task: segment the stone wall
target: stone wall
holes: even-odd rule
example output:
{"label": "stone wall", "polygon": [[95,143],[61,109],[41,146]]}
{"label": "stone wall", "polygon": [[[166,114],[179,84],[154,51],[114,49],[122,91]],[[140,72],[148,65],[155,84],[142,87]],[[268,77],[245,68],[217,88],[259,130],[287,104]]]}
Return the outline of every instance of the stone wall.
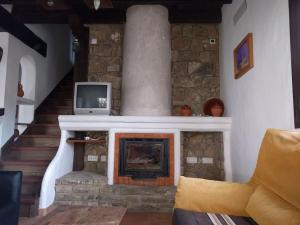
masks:
{"label": "stone wall", "polygon": [[[171,28],[172,58],[172,97],[173,115],[178,115],[181,106],[186,104],[192,107],[193,113],[197,115],[202,114],[203,105],[207,99],[214,97],[219,97],[220,93],[219,62],[219,40],[218,25],[210,24],[173,24]],[[198,177],[219,180],[224,180],[222,138],[221,134],[215,133],[195,133],[187,132],[183,134],[182,147],[182,175],[190,177]],[[191,157],[196,159],[198,163],[187,163],[187,157]],[[209,43],[211,39],[215,40],[214,44]]]}
{"label": "stone wall", "polygon": [[[172,60],[172,79],[173,91],[172,96],[173,114],[178,115],[180,107],[186,104],[192,107],[193,113],[201,115],[204,102],[209,98],[214,97],[219,97],[220,87],[219,71],[218,70],[219,66],[218,51],[219,47],[218,32],[218,26],[211,24],[207,25],[201,24],[173,24],[171,28]],[[210,44],[210,39],[216,40],[216,44]]]}
{"label": "stone wall", "polygon": [[[214,24],[171,24],[172,59],[172,111],[173,115],[178,115],[180,106],[186,104],[191,106],[194,114],[201,115],[203,104],[208,98],[215,97],[219,97],[219,63],[218,56],[219,42],[218,25]],[[122,45],[124,25],[90,25],[90,39],[89,72],[88,77],[89,81],[105,81],[112,82],[113,86],[113,107],[114,115],[119,115],[121,103],[121,85],[122,79],[121,75],[122,55]],[[222,138],[220,134],[214,133],[184,133],[182,152],[182,174],[186,176],[206,178],[220,180],[224,179],[223,163]],[[85,171],[96,171],[101,174],[106,175],[106,162],[99,162],[97,163],[87,162],[87,154],[100,154],[105,156],[107,153],[107,146],[86,145]],[[192,157],[197,158],[197,164],[187,164],[187,157]],[[213,163],[203,163],[203,158],[209,158]],[[91,135],[101,137],[104,133],[94,133]],[[215,44],[210,44],[210,39],[216,40]],[[93,44],[91,40],[97,38],[97,43]]]}
{"label": "stone wall", "polygon": [[[90,33],[89,63],[88,74],[88,81],[108,82],[112,82],[112,109],[114,115],[120,115],[121,97],[121,78],[122,54],[123,32],[123,25],[110,24],[108,25],[89,25]],[[98,43],[93,43],[92,39],[96,39]]]}

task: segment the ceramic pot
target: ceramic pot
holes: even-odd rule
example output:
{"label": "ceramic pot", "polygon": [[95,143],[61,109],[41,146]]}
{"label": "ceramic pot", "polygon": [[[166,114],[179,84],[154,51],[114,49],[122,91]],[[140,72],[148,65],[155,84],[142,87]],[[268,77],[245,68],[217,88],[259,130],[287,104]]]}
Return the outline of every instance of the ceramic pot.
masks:
{"label": "ceramic pot", "polygon": [[186,105],[185,105],[181,107],[180,111],[180,115],[183,116],[191,116],[192,114],[192,110],[190,106]]}
{"label": "ceramic pot", "polygon": [[223,110],[221,106],[219,105],[214,105],[213,107],[212,105],[211,112],[212,116],[217,117],[218,117],[222,116]]}

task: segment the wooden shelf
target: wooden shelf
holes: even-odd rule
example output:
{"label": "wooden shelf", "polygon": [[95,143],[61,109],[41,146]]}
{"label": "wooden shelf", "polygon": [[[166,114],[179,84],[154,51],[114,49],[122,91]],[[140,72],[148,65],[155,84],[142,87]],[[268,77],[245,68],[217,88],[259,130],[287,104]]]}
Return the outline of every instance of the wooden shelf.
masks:
{"label": "wooden shelf", "polygon": [[74,139],[69,139],[68,138],[67,143],[72,144],[104,144],[107,142],[104,140],[90,140]]}
{"label": "wooden shelf", "polygon": [[33,100],[21,97],[17,97],[17,104],[22,105],[34,105],[35,103],[35,101]]}

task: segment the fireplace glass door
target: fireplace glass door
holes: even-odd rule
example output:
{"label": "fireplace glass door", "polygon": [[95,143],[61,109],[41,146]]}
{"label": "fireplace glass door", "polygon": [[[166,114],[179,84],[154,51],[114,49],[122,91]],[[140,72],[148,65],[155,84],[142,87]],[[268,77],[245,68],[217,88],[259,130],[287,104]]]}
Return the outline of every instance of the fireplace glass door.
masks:
{"label": "fireplace glass door", "polygon": [[119,176],[130,176],[134,179],[154,179],[158,177],[165,177],[169,176],[169,139],[140,138],[121,138],[120,141],[119,169]]}

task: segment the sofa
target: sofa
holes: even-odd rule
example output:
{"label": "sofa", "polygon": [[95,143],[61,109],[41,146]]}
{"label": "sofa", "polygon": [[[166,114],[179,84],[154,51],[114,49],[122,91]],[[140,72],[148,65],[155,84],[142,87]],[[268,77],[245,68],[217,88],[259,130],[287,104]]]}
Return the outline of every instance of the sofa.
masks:
{"label": "sofa", "polygon": [[[274,129],[268,129],[264,137],[261,145],[256,168],[252,177],[248,183],[236,183],[216,181],[194,178],[181,177],[177,188],[173,218],[173,225],[242,224],[277,225],[300,225],[300,132],[294,131],[285,131]],[[214,218],[217,222],[211,222]],[[223,222],[227,219],[227,223]]]}
{"label": "sofa", "polygon": [[20,204],[21,189],[22,179],[22,172],[18,171],[0,171],[0,225],[18,225],[19,212]]}

